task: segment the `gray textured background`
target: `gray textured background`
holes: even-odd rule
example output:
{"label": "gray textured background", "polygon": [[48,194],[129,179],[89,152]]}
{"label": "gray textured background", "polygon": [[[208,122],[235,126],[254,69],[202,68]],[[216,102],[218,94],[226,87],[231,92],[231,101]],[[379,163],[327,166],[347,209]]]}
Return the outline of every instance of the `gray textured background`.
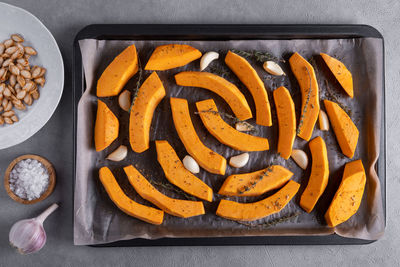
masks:
{"label": "gray textured background", "polygon": [[[400,132],[398,114],[399,106],[396,102],[400,97],[400,92],[397,88],[400,81],[399,59],[400,49],[400,2],[396,0],[390,1],[335,1],[331,0],[317,1],[298,0],[294,1],[258,0],[254,1],[234,0],[205,1],[163,0],[132,1],[124,0],[72,1],[52,0],[21,0],[8,2],[26,9],[38,17],[49,29],[57,40],[64,58],[66,73],[64,94],[59,107],[47,125],[30,139],[15,147],[0,151],[0,173],[4,173],[6,167],[11,160],[20,154],[35,153],[49,158],[55,166],[58,176],[58,183],[55,191],[49,199],[33,206],[23,206],[12,201],[7,195],[4,189],[0,189],[0,266],[88,266],[92,265],[135,266],[180,266],[184,265],[197,266],[233,266],[300,265],[351,266],[374,265],[392,266],[399,265],[400,241],[399,231],[400,199],[399,188],[400,158],[398,154],[400,147],[398,143]],[[302,246],[270,247],[264,246],[248,247],[180,247],[130,248],[106,248],[74,247],[72,241],[72,121],[71,84],[72,44],[75,34],[84,26],[93,23],[356,23],[369,24],[375,27],[384,35],[386,50],[386,99],[388,148],[387,155],[387,181],[388,217],[385,237],[371,245],[363,246]],[[56,201],[62,203],[59,211],[49,218],[45,225],[48,235],[48,243],[39,253],[29,256],[21,256],[8,246],[8,233],[12,224],[19,219],[36,215],[38,211]]]}

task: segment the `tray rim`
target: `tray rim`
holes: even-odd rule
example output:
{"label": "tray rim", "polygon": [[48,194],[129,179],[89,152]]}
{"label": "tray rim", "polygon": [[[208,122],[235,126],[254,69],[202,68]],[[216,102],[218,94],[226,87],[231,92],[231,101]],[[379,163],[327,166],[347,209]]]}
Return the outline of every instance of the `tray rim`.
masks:
{"label": "tray rim", "polygon": [[[145,38],[156,40],[186,40],[257,39],[314,39],[357,38],[377,38],[382,40],[382,63],[383,68],[382,95],[382,111],[380,141],[380,155],[376,164],[376,170],[379,174],[384,212],[385,228],[387,215],[386,206],[386,159],[387,145],[386,140],[385,69],[384,37],[377,29],[369,25],[361,24],[90,24],[81,29],[76,35],[73,42],[72,96],[73,106],[73,188],[75,194],[76,164],[76,137],[77,105],[84,88],[84,75],[78,40],[89,38],[103,40],[137,40]],[[215,246],[238,245],[353,245],[370,244],[377,241],[343,237],[336,234],[317,236],[259,236],[180,238],[143,239],[139,238],[90,246],[99,247],[160,246]],[[72,200],[74,207],[74,196]]]}

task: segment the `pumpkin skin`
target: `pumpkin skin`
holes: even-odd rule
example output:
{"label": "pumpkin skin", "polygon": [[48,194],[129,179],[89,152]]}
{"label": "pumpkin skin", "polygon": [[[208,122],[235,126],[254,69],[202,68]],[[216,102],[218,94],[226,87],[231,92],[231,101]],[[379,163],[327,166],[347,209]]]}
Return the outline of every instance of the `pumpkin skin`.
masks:
{"label": "pumpkin skin", "polygon": [[145,67],[145,70],[157,70],[161,71],[175,68],[183,66],[201,57],[202,53],[198,50],[188,45],[178,44],[168,44],[166,45],[162,45],[157,47],[153,52]]}
{"label": "pumpkin skin", "polygon": [[192,123],[190,116],[188,104],[186,99],[174,98],[170,98],[171,107],[173,118],[174,124],[177,132],[181,140],[187,151],[197,162],[201,167],[211,173],[223,175],[225,174],[226,166],[226,159],[220,155],[210,149],[203,144],[197,134]]}
{"label": "pumpkin skin", "polygon": [[185,168],[182,162],[179,158],[175,151],[169,143],[165,140],[156,140],[157,159],[161,166],[168,181],[181,189],[187,193],[197,197],[204,200],[211,202],[213,195],[213,191],[210,187],[197,177]]}
{"label": "pumpkin skin", "polygon": [[211,73],[205,72],[182,72],[175,75],[175,78],[177,85],[184,86],[198,87],[206,89],[211,91],[217,94],[225,100],[228,104],[237,118],[240,120],[246,120],[252,118],[252,113],[250,108],[245,97],[241,92],[236,86],[225,79],[221,77]]}
{"label": "pumpkin skin", "polygon": [[315,124],[318,118],[319,113],[320,109],[319,98],[319,91],[318,84],[314,70],[311,64],[300,55],[296,52],[290,57],[289,62],[293,73],[297,80],[301,90],[302,96],[302,101],[301,114],[299,123],[297,136],[307,141],[309,141],[312,135]]}
{"label": "pumpkin skin", "polygon": [[135,45],[129,46],[114,59],[107,67],[102,74],[100,78],[97,83],[97,97],[107,97],[114,96],[118,95],[129,79],[137,73],[138,69],[138,59]]}
{"label": "pumpkin skin", "polygon": [[156,72],[153,72],[144,82],[138,91],[136,99],[130,113],[129,126],[129,139],[132,150],[138,153],[141,153],[145,151],[149,148],[150,136],[149,138],[151,124],[155,109],[166,94],[165,89]]}
{"label": "pumpkin skin", "polygon": [[268,99],[268,95],[264,84],[254,68],[252,67],[246,59],[230,51],[229,50],[225,58],[225,62],[228,66],[248,89],[252,95],[255,103],[256,109],[256,123],[263,126],[271,126],[272,122],[270,104]]}
{"label": "pumpkin skin", "polygon": [[346,221],[355,214],[358,210],[360,206],[362,199],[363,194],[365,189],[366,179],[365,171],[361,160],[356,160],[346,164],[345,167],[342,180],[340,185],[325,215],[328,226],[334,227]]}
{"label": "pumpkin skin", "polygon": [[119,122],[117,118],[107,106],[104,102],[98,99],[98,103],[96,119],[95,126],[94,134],[95,146],[96,151],[101,151],[108,147],[119,135]]}
{"label": "pumpkin skin", "polygon": [[222,199],[219,204],[216,214],[227,219],[238,221],[252,221],[260,219],[273,214],[277,213],[283,209],[296,194],[299,190],[300,184],[291,180],[287,184],[273,195],[260,201],[252,203],[240,203],[228,200]]}
{"label": "pumpkin skin", "polygon": [[203,203],[200,201],[195,201],[176,199],[171,198],[161,193],[148,182],[147,179],[142,176],[137,169],[131,165],[123,168],[127,176],[129,181],[139,195],[143,198],[152,203],[161,209],[165,212],[178,217],[186,218],[201,215],[205,213]]}
{"label": "pumpkin skin", "polygon": [[307,186],[302,195],[300,201],[300,205],[306,212],[310,213],[313,209],[318,200],[325,190],[328,183],[329,177],[329,166],[326,145],[323,139],[319,136],[309,142],[309,145],[312,156],[312,163],[311,172]]}
{"label": "pumpkin skin", "polygon": [[102,167],[99,172],[99,178],[105,189],[110,198],[118,208],[128,215],[152,224],[159,225],[163,222],[164,212],[160,210],[140,204],[127,197],[121,188],[118,184],[115,178],[112,173],[108,167]]}

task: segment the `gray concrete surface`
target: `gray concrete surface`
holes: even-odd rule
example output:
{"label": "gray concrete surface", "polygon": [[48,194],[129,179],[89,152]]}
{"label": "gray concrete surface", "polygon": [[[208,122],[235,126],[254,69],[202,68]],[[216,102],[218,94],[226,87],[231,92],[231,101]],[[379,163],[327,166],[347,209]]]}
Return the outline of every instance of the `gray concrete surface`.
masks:
{"label": "gray concrete surface", "polygon": [[[312,0],[282,1],[259,0],[249,1],[240,0],[192,1],[177,0],[145,1],[113,0],[88,0],[84,1],[72,0],[20,0],[8,2],[26,9],[38,17],[50,30],[57,40],[63,55],[66,68],[66,78],[64,94],[59,107],[47,125],[34,136],[20,145],[0,151],[0,173],[3,173],[8,163],[18,155],[26,153],[35,153],[48,157],[55,165],[58,176],[58,182],[56,190],[48,200],[33,206],[23,206],[12,201],[6,194],[4,189],[0,188],[0,266],[185,266],[293,266],[362,266],[367,265],[396,266],[400,265],[400,201],[399,186],[400,161],[399,150],[400,122],[398,118],[400,93],[398,89],[400,82],[399,56],[400,52],[400,1],[384,1]],[[385,237],[371,245],[363,246],[299,246],[215,247],[164,247],[142,248],[98,248],[73,246],[72,237],[72,153],[71,90],[72,44],[75,34],[84,26],[93,23],[358,23],[369,24],[377,28],[385,36],[386,54],[387,130],[388,144],[387,159],[387,181],[388,217]],[[61,202],[61,209],[45,223],[48,236],[48,243],[40,253],[29,256],[21,256],[8,246],[8,232],[12,224],[19,219],[35,215],[38,211],[55,201]]]}

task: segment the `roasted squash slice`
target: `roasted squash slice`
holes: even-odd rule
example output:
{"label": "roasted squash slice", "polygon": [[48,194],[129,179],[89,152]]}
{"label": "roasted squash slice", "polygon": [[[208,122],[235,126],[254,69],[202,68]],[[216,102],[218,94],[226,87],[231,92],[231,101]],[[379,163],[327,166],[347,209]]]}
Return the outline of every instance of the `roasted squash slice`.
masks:
{"label": "roasted squash slice", "polygon": [[173,184],[189,194],[190,194],[204,200],[211,202],[213,195],[213,190],[206,184],[201,180],[186,169],[173,148],[166,140],[157,140],[156,142],[157,158],[164,172],[167,179]]}
{"label": "roasted squash slice", "polygon": [[228,66],[248,89],[252,95],[255,103],[256,109],[256,123],[263,126],[271,126],[272,124],[270,105],[267,92],[263,82],[258,75],[256,71],[249,63],[246,59],[230,51],[229,50],[225,58],[225,62]]}
{"label": "roasted squash slice", "polygon": [[227,102],[231,108],[233,112],[239,120],[246,120],[252,118],[252,113],[250,108],[245,97],[241,92],[236,86],[225,79],[221,77],[211,73],[205,72],[182,72],[175,75],[175,79],[177,84],[183,86],[187,86],[198,87],[202,88],[207,89],[217,94],[223,98]]}
{"label": "roasted squash slice", "polygon": [[128,47],[113,60],[107,67],[102,74],[100,78],[97,83],[97,97],[105,97],[114,96],[118,95],[124,86],[131,77],[137,73],[138,69],[138,58],[135,45],[132,45]]}
{"label": "roasted squash slice", "polygon": [[358,141],[359,131],[345,111],[336,103],[328,100],[324,100],[324,104],[330,121],[341,149],[344,155],[350,158],[352,158],[354,155]]}
{"label": "roasted squash slice", "polygon": [[273,165],[267,168],[257,171],[251,173],[237,174],[232,175],[227,178],[218,193],[218,194],[230,196],[258,196],[264,194],[264,193],[281,187],[288,182],[291,177],[292,177],[293,173],[281,166],[277,165]]}
{"label": "roasted squash slice", "polygon": [[312,156],[312,165],[311,172],[307,186],[302,195],[300,201],[300,205],[306,212],[310,213],[313,209],[315,205],[324,191],[328,183],[329,175],[329,166],[326,145],[323,139],[318,136],[309,142],[309,145]]}
{"label": "roasted squash slice", "polygon": [[96,151],[102,151],[107,147],[118,137],[119,133],[119,122],[117,118],[104,102],[98,99],[98,103],[94,134],[95,136],[95,147]]}
{"label": "roasted squash slice", "polygon": [[260,201],[252,203],[240,203],[223,199],[221,200],[216,213],[217,215],[231,220],[242,221],[252,221],[257,220],[278,212],[282,210],[296,194],[300,186],[297,182],[290,180],[286,185],[273,195]]}
{"label": "roasted squash slice", "polygon": [[325,215],[325,219],[330,227],[333,227],[346,221],[357,212],[361,203],[365,187],[366,181],[366,177],[364,168],[361,160],[355,160],[357,161],[350,162],[345,165],[344,174],[340,185]]}
{"label": "roasted squash slice", "polygon": [[221,117],[218,112],[218,110],[213,99],[210,99],[202,101],[196,103],[197,108],[202,121],[205,126],[210,133],[218,140],[222,143],[237,150],[246,151],[261,151],[268,150],[269,146],[268,139],[251,135],[238,131],[225,122]]}
{"label": "roasted squash slice", "polygon": [[347,94],[352,98],[353,98],[353,81],[351,72],[350,72],[342,62],[324,53],[320,53],[321,56],[335,77]]}
{"label": "roasted squash slice", "polygon": [[301,114],[297,132],[297,135],[304,140],[309,141],[312,135],[314,127],[318,117],[320,108],[319,101],[319,90],[317,81],[315,73],[313,68],[311,64],[300,55],[296,52],[290,57],[289,62],[292,70],[299,84],[301,90],[302,96],[302,101]]}
{"label": "roasted squash slice", "polygon": [[145,70],[166,70],[175,68],[183,66],[201,57],[202,53],[198,50],[188,45],[178,44],[168,44],[159,46],[155,49],[145,67]]}
{"label": "roasted squash slice", "polygon": [[205,213],[203,203],[200,201],[195,201],[176,199],[171,198],[161,193],[148,182],[147,179],[142,176],[137,169],[131,165],[123,168],[127,176],[129,181],[134,188],[141,197],[147,200],[166,212],[174,216],[186,218],[201,215]]}
{"label": "roasted squash slice", "polygon": [[155,109],[166,93],[163,85],[156,72],[153,72],[144,82],[141,87],[140,87],[130,113],[129,132],[129,139],[132,150],[138,153],[141,153],[149,148],[149,141],[150,129],[153,116]]}
{"label": "roasted squash slice", "polygon": [[294,103],[291,96],[289,92],[285,87],[281,86],[273,92],[274,99],[277,113],[279,128],[279,133],[278,146],[277,150],[281,157],[288,160],[291,155],[293,145],[296,135],[296,119],[295,108]]}
{"label": "roasted squash slice", "polygon": [[164,211],[160,210],[140,204],[127,197],[117,182],[110,169],[106,167],[102,167],[99,172],[99,178],[111,200],[112,200],[117,207],[125,213],[131,216],[147,222],[153,224],[160,225],[163,221]]}
{"label": "roasted squash slice", "polygon": [[190,117],[189,109],[188,104],[186,99],[175,98],[171,98],[170,101],[174,124],[178,134],[188,153],[197,161],[200,166],[209,172],[224,175],[226,168],[226,159],[220,155],[210,149],[203,144],[196,133]]}

